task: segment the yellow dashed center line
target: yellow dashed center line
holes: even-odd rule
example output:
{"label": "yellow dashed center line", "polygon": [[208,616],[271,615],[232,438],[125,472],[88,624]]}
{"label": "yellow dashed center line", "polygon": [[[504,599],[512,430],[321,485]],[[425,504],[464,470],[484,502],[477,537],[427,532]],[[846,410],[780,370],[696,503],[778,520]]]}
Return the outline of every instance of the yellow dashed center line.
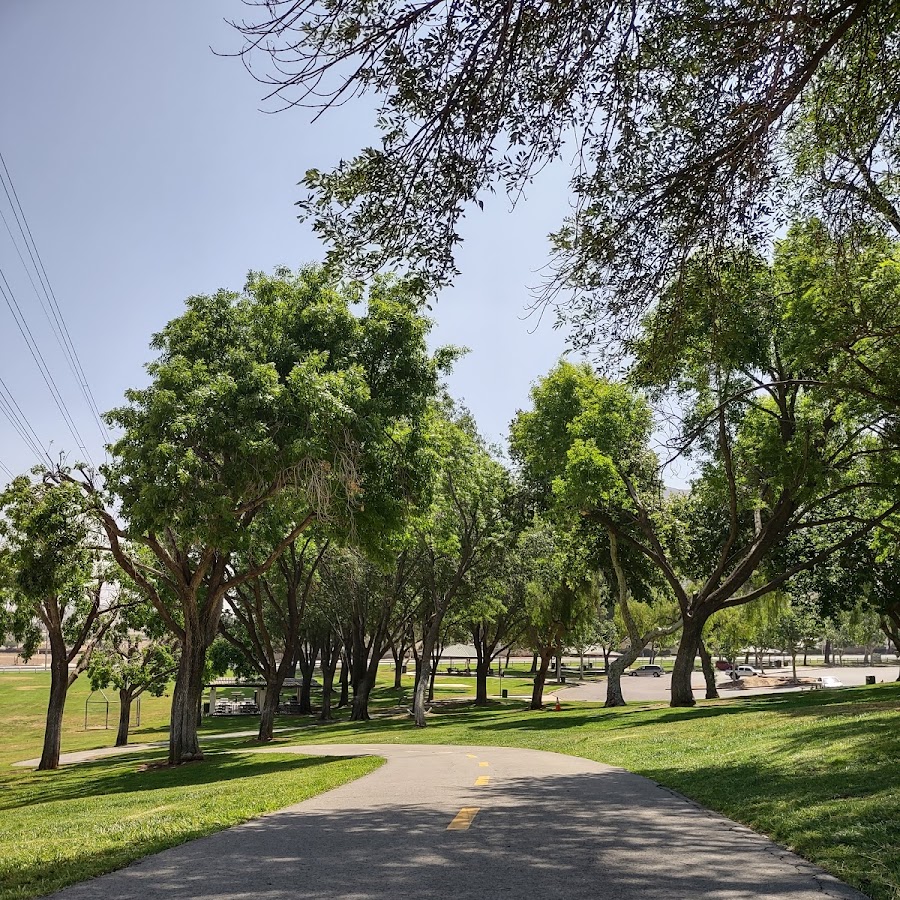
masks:
{"label": "yellow dashed center line", "polygon": [[479,776],[475,782],[475,786],[485,786],[489,784],[490,780],[490,776]]}
{"label": "yellow dashed center line", "polygon": [[476,807],[463,807],[457,814],[447,827],[447,830],[467,830],[472,823],[480,808]]}
{"label": "yellow dashed center line", "polygon": [[482,767],[489,767],[489,763],[484,761],[480,762],[479,761],[479,766]]}
{"label": "yellow dashed center line", "polygon": [[477,756],[474,754],[470,754],[466,754],[466,756],[471,759],[477,759]]}

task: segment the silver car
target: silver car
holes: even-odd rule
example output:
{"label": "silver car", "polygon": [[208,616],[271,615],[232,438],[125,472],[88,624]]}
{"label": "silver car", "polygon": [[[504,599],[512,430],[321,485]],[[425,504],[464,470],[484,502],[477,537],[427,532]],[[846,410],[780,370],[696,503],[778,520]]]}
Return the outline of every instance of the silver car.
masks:
{"label": "silver car", "polygon": [[631,670],[627,674],[630,676],[645,676],[660,677],[665,673],[661,666],[653,664],[647,664]]}

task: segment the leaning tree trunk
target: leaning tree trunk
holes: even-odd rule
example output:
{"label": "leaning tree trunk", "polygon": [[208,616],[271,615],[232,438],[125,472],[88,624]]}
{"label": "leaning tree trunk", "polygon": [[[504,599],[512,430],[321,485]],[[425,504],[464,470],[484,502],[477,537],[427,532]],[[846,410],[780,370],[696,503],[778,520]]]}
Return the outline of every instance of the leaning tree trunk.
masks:
{"label": "leaning tree trunk", "polygon": [[533,653],[531,666],[530,666],[529,674],[534,674],[538,672],[539,657],[539,653]]}
{"label": "leaning tree trunk", "polygon": [[702,637],[702,632],[707,617],[700,618],[696,614],[692,617],[685,616],[682,626],[682,638],[677,652],[673,669],[671,685],[671,697],[670,706],[675,707],[690,707],[695,705],[695,701],[692,687],[692,676],[694,668],[694,664]]}
{"label": "leaning tree trunk", "polygon": [[621,652],[617,658],[611,662],[607,668],[607,694],[604,707],[620,707],[626,705],[621,686],[621,679],[625,671],[639,656],[644,647],[638,643],[629,646],[625,651]]}
{"label": "leaning tree trunk", "polygon": [[130,724],[132,703],[135,697],[129,689],[119,689],[119,695],[120,705],[118,729],[115,746],[126,746],[129,741]]}
{"label": "leaning tree trunk", "polygon": [[42,755],[38,766],[38,770],[52,770],[58,768],[59,762],[63,716],[69,683],[68,662],[64,646],[56,647],[51,639],[51,686],[47,712]]}
{"label": "leaning tree trunk", "polygon": [[547,674],[552,656],[552,647],[548,647],[545,652],[540,654],[539,665],[535,676],[531,703],[529,709],[536,710],[542,709],[543,703],[543,692]]}
{"label": "leaning tree trunk", "polygon": [[414,694],[413,711],[416,727],[426,727],[426,697],[430,686],[433,691],[432,660],[443,618],[443,610],[433,616],[432,621],[424,634],[421,655],[421,668]]}
{"label": "leaning tree trunk", "polygon": [[706,688],[705,699],[719,699],[719,695],[717,690],[715,670],[711,656],[703,640],[701,638],[698,647]]}

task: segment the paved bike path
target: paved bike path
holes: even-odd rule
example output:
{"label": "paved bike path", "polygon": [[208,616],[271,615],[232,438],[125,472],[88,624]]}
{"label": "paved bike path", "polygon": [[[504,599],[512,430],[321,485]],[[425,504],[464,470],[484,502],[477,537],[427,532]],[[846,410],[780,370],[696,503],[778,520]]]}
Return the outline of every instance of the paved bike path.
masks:
{"label": "paved bike path", "polygon": [[770,841],[639,776],[582,758],[522,749],[420,745],[307,745],[256,751],[337,756],[369,754],[385,757],[388,763],[363,778],[286,809],[143,859],[121,870],[66,889],[52,896],[62,900],[153,900],[181,898],[196,900],[492,900],[499,898],[589,900],[751,900],[864,899],[862,895]]}

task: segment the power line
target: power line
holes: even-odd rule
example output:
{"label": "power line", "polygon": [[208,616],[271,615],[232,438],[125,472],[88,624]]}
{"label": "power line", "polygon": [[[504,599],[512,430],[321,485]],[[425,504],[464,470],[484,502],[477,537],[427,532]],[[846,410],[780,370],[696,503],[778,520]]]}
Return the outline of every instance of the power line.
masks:
{"label": "power line", "polygon": [[4,157],[0,151],[0,160],[5,178],[0,172],[0,179],[16,220],[22,238],[47,302],[45,305],[5,218],[4,222],[47,319],[92,415],[105,443],[109,443],[110,437],[64,318],[20,201]]}
{"label": "power line", "polygon": [[2,470],[11,481],[14,477],[12,471],[0,460],[0,470]]}
{"label": "power line", "polygon": [[0,268],[0,291],[34,360],[51,395],[70,432],[89,463],[93,466],[93,462],[74,421],[66,408],[63,398],[18,303],[2,268]]}
{"label": "power line", "polygon": [[23,441],[35,455],[39,463],[43,464],[44,456],[52,464],[52,460],[48,452],[44,450],[41,442],[27,417],[20,407],[6,383],[0,377],[0,409],[4,414]]}

